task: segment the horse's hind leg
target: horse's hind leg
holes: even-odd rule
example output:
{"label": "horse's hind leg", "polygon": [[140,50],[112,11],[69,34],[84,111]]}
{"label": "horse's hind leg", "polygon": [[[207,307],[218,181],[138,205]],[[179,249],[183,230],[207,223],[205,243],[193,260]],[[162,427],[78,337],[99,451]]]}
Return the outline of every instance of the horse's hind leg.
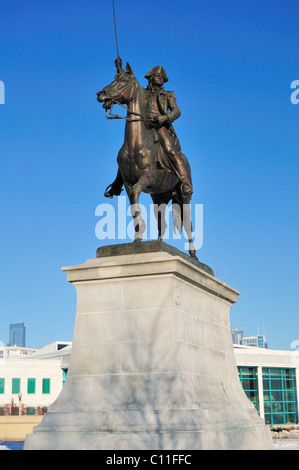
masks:
{"label": "horse's hind leg", "polygon": [[167,226],[165,218],[166,206],[170,200],[170,196],[166,197],[166,195],[155,194],[151,194],[152,199],[154,204],[154,214],[157,220],[158,234],[158,241],[162,241],[164,235],[166,230]]}
{"label": "horse's hind leg", "polygon": [[183,213],[182,212],[183,221],[183,226],[186,232],[188,238],[188,242],[189,254],[192,258],[198,259],[196,255],[196,250],[194,246],[193,239],[193,234],[191,218],[191,208],[190,203],[186,204],[186,203],[182,205]]}
{"label": "horse's hind leg", "polygon": [[166,205],[163,203],[156,208],[155,206],[154,211],[155,209],[157,210],[157,214],[156,216],[158,224],[158,240],[161,241],[163,240],[163,237],[165,233],[167,226],[165,218],[165,211]]}
{"label": "horse's hind leg", "polygon": [[176,196],[175,196],[172,201],[176,206],[177,210],[173,213],[176,214],[175,221],[176,219],[176,225],[179,231],[184,227],[186,233],[188,238],[188,248],[189,254],[193,259],[198,259],[196,255],[196,250],[193,241],[193,232],[191,220],[191,213],[190,198],[183,197],[179,189]]}

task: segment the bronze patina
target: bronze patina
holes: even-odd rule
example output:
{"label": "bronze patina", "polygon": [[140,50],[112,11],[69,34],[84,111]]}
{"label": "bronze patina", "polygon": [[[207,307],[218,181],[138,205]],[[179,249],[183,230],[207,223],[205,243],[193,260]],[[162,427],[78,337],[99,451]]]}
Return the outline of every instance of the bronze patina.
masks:
{"label": "bronze patina", "polygon": [[151,69],[145,76],[148,80],[148,85],[145,90],[137,80],[129,63],[126,64],[126,72],[122,67],[122,62],[119,57],[115,62],[117,73],[114,81],[97,93],[97,99],[106,111],[110,110],[110,118],[122,118],[111,114],[113,104],[126,105],[127,113],[126,119],[124,143],[117,156],[118,170],[117,175],[113,183],[106,188],[105,196],[111,198],[120,194],[124,185],[130,202],[132,215],[134,219],[135,231],[135,241],[140,241],[145,228],[139,204],[139,197],[142,192],[150,194],[154,203],[155,213],[158,223],[159,240],[162,240],[166,227],[164,215],[165,207],[172,200],[174,225],[181,232],[183,225],[187,234],[189,242],[189,253],[191,257],[196,258],[196,252],[192,239],[192,232],[190,202],[193,192],[190,166],[186,156],[182,153],[180,143],[173,127],[172,122],[180,117],[181,113],[176,101],[176,97],[174,91],[165,91],[163,85],[169,80],[163,66],[157,66]]}

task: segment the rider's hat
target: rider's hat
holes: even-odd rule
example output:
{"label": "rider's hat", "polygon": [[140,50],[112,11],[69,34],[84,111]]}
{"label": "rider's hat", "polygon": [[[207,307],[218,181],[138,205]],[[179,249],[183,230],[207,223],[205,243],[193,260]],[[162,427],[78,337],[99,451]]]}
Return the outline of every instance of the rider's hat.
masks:
{"label": "rider's hat", "polygon": [[163,76],[164,82],[164,83],[168,82],[168,78],[164,69],[162,66],[155,66],[157,67],[153,67],[145,76],[146,79],[150,79],[151,76],[155,74],[161,74]]}

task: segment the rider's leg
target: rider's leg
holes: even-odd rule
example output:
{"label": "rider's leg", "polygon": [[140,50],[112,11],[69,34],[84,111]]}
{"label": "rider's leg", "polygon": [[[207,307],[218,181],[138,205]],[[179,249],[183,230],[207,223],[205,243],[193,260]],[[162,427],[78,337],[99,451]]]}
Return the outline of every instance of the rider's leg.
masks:
{"label": "rider's leg", "polygon": [[182,194],[186,196],[190,196],[193,192],[192,184],[189,178],[188,172],[185,163],[185,157],[182,156],[182,153],[177,151],[174,138],[169,132],[166,127],[161,127],[158,131],[160,142],[163,148],[167,155],[170,159],[179,178],[181,182],[181,188]]}

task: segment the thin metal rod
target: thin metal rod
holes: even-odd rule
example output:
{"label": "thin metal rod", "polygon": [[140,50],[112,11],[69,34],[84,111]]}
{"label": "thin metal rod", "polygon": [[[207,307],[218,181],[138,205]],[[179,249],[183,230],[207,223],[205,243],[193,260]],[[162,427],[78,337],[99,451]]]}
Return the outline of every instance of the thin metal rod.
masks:
{"label": "thin metal rod", "polygon": [[117,37],[116,20],[115,13],[114,0],[112,0],[113,6],[113,10],[114,24],[115,36],[117,52],[117,58],[120,58],[119,54],[118,43]]}

